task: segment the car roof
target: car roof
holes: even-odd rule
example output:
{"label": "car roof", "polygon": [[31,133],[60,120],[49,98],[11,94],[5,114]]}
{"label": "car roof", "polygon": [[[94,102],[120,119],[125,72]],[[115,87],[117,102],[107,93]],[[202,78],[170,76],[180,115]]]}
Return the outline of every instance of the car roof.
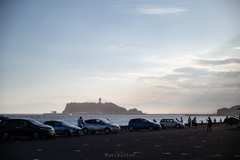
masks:
{"label": "car roof", "polygon": [[89,120],[108,120],[104,118],[94,118],[92,119],[87,119],[84,121]]}
{"label": "car roof", "polygon": [[44,121],[47,122],[66,122],[62,120],[47,120],[49,121]]}
{"label": "car roof", "polygon": [[135,118],[133,119],[130,120],[142,119],[147,119],[145,118]]}
{"label": "car roof", "polygon": [[35,120],[37,119],[27,118],[16,118],[12,119],[5,119],[8,120],[27,120],[28,121]]}

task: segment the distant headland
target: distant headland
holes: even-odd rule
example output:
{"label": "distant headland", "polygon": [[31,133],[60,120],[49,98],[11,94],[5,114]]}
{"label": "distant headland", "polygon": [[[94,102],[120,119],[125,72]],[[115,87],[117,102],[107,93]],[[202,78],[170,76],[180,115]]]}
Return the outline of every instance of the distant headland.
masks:
{"label": "distant headland", "polygon": [[[62,113],[62,115],[143,115],[142,111],[135,109],[137,108],[127,110],[126,108],[120,107],[117,105],[113,103],[109,102],[102,103],[101,100],[101,98],[99,98],[99,102],[97,103],[91,102],[79,103],[75,102],[67,103],[65,108]],[[54,112],[50,114],[52,115],[58,115],[55,110]],[[44,114],[47,115],[51,115],[49,114]]]}

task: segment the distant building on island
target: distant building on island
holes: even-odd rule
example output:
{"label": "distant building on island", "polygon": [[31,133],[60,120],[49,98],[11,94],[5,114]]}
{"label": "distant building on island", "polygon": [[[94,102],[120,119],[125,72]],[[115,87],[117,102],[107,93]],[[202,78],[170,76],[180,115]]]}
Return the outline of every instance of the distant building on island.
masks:
{"label": "distant building on island", "polygon": [[121,115],[132,114],[141,115],[143,114],[142,111],[136,109],[136,108],[128,110],[126,108],[120,107],[113,103],[109,102],[102,103],[101,100],[101,98],[99,98],[99,102],[97,103],[91,102],[79,103],[75,102],[67,103],[65,108],[62,114],[71,115],[105,115],[103,114],[110,115],[108,114],[117,115]]}
{"label": "distant building on island", "polygon": [[237,106],[233,106],[230,108],[222,108],[217,110],[217,115],[220,116],[232,116],[239,115],[240,114],[240,110],[237,108],[240,108],[240,105],[235,105]]}

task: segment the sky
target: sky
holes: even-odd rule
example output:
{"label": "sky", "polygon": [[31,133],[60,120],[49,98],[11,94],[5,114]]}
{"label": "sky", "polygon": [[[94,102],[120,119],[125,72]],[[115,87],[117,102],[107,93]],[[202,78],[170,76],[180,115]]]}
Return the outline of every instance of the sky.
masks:
{"label": "sky", "polygon": [[54,111],[62,112],[68,102],[97,102],[101,96],[103,102],[111,102],[127,109],[136,108],[146,113],[158,114],[207,113],[216,113],[219,108],[240,105],[240,0],[205,0],[201,1],[183,0],[101,0],[50,0],[33,1],[29,0],[0,0],[0,114],[13,113],[20,114],[29,113],[39,114]]}

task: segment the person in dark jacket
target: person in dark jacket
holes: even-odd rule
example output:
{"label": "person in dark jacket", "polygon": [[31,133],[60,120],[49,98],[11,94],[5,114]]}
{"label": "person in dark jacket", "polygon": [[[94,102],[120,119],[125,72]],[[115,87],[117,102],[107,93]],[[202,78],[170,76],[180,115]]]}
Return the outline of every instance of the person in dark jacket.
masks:
{"label": "person in dark jacket", "polygon": [[227,115],[225,119],[224,120],[225,125],[226,123],[226,127],[228,127],[228,125],[229,121],[228,123],[229,119]]}
{"label": "person in dark jacket", "polygon": [[212,121],[210,117],[207,118],[209,119],[205,119],[208,121],[207,130],[208,133],[210,129],[210,133],[212,130],[211,131]]}

